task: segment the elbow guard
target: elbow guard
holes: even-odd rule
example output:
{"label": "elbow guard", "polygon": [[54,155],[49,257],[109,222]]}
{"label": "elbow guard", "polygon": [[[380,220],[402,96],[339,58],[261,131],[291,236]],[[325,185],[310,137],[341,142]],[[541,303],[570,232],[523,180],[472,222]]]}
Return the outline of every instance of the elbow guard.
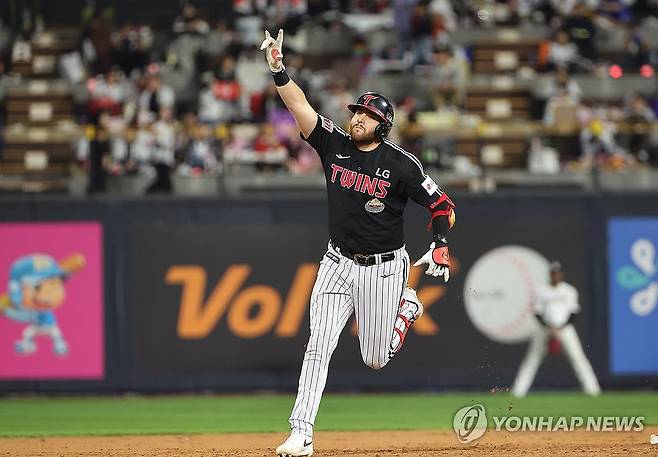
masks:
{"label": "elbow guard", "polygon": [[430,226],[433,232],[434,238],[441,238],[445,237],[450,229],[454,226],[456,219],[454,210],[455,206],[448,196],[444,193],[433,203],[428,208],[431,214],[431,221]]}

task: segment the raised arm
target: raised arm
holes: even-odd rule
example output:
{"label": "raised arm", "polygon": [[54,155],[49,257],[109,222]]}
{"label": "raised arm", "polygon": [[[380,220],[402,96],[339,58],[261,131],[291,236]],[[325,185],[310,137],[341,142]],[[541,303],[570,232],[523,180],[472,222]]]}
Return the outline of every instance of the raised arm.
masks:
{"label": "raised arm", "polygon": [[301,89],[286,73],[282,60],[283,56],[282,53],[283,31],[284,30],[280,29],[276,41],[271,37],[268,31],[265,31],[265,38],[260,47],[261,50],[265,50],[268,64],[273,75],[277,90],[284,103],[295,119],[298,127],[306,139],[307,139],[315,127],[317,122],[318,116],[316,112],[308,102],[304,93]]}

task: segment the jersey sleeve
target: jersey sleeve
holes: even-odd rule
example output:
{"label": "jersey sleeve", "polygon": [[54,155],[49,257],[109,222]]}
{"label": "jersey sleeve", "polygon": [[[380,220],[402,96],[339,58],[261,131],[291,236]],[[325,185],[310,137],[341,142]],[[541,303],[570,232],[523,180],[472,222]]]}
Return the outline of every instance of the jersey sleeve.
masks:
{"label": "jersey sleeve", "polygon": [[454,204],[430,176],[425,173],[420,162],[416,157],[403,150],[403,167],[404,186],[406,195],[418,204],[427,208],[431,214],[431,226],[435,240],[444,238],[452,227],[455,221]]}
{"label": "jersey sleeve", "polygon": [[323,159],[339,150],[337,147],[344,141],[347,136],[347,134],[331,120],[323,116],[318,114],[316,124],[313,130],[306,139],[302,133],[300,133],[301,138],[308,142],[316,151],[321,158]]}
{"label": "jersey sleeve", "polygon": [[579,301],[579,297],[578,292],[576,288],[569,284],[569,288],[568,299],[569,309],[572,314],[578,314],[580,311]]}
{"label": "jersey sleeve", "polygon": [[420,205],[428,208],[443,195],[443,191],[438,186],[430,176],[425,174],[420,161],[415,157],[410,155],[405,157],[404,166],[405,185],[406,195]]}

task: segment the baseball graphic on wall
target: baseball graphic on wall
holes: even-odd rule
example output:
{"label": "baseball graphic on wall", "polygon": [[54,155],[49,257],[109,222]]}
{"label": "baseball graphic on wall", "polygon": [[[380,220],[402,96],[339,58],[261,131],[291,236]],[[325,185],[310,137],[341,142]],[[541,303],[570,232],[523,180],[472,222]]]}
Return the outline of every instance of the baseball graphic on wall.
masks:
{"label": "baseball graphic on wall", "polygon": [[464,295],[466,312],[474,326],[482,333],[493,341],[510,344],[526,341],[538,326],[533,310],[533,300],[538,287],[548,281],[549,262],[541,254],[527,247],[510,245],[497,248],[490,251],[477,260],[467,274],[465,282]]}

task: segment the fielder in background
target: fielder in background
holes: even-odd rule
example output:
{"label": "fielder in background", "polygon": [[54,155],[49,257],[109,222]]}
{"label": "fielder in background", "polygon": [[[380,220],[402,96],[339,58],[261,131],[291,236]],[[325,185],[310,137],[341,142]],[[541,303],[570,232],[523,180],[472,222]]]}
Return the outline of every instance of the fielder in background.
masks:
{"label": "fielder in background", "polygon": [[542,286],[538,291],[535,301],[535,313],[541,325],[540,329],[531,337],[526,355],[522,363],[511,391],[515,397],[525,397],[535,377],[537,370],[550,347],[552,352],[556,352],[562,347],[575,371],[577,377],[585,393],[594,396],[600,394],[600,388],[594,372],[584,352],[573,324],[574,317],[580,312],[577,289],[564,281],[564,274],[560,262],[551,262],[550,267],[550,284]]}
{"label": "fielder in background", "polygon": [[352,314],[356,315],[361,354],[365,364],[374,369],[383,368],[402,346],[410,327],[422,314],[423,307],[414,290],[407,286],[410,265],[403,238],[403,211],[409,198],[430,210],[433,240],[428,251],[415,265],[428,264],[426,274],[449,281],[449,257],[446,236],[454,221],[453,203],[424,171],[420,162],[416,157],[386,139],[393,125],[393,105],[383,95],[368,92],[346,108],[353,112],[348,134],[331,120],[316,113],[297,84],[287,75],[282,60],[283,30],[274,40],[267,31],[260,49],[265,51],[278,93],[295,119],[303,138],[316,150],[322,161],[327,185],[330,239],[326,253],[322,259],[310,301],[310,335],[302,365],[297,396],[289,421],[292,433],[276,451],[279,456],[307,456],[313,453],[313,427],[326,382],[329,363],[341,333]]}

